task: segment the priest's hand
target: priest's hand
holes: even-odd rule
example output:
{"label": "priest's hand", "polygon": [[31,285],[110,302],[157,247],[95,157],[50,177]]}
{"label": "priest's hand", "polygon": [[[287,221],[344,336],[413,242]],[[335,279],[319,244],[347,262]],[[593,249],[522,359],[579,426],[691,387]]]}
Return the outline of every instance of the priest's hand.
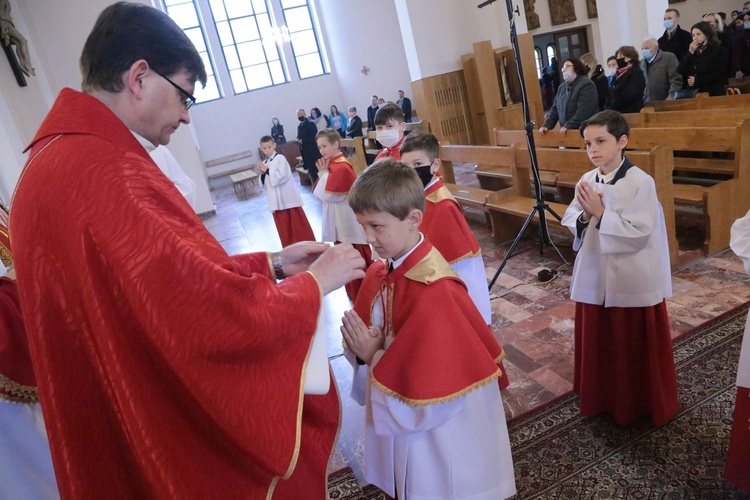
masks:
{"label": "priest's hand", "polygon": [[285,276],[291,276],[308,270],[313,262],[319,258],[327,249],[331,248],[329,244],[320,242],[298,242],[282,249],[279,253],[281,260],[283,271]]}
{"label": "priest's hand", "polygon": [[382,329],[379,327],[368,328],[354,310],[345,311],[342,320],[341,332],[349,350],[368,365],[370,365],[375,354],[380,350],[384,348],[385,340],[385,336]]}
{"label": "priest's hand", "polygon": [[329,248],[310,266],[309,271],[316,277],[325,295],[353,280],[363,278],[365,273],[365,261],[357,250],[350,244],[343,243]]}
{"label": "priest's hand", "polygon": [[591,217],[595,217],[599,219],[603,216],[604,208],[601,198],[601,193],[598,193],[588,182],[582,181],[576,191],[576,198],[583,209],[585,213],[584,220],[589,220]]}

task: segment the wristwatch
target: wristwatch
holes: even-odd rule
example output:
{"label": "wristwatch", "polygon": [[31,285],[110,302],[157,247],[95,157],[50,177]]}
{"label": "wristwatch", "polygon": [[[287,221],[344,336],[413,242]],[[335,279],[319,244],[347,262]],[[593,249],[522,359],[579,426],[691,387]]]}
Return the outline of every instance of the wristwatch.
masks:
{"label": "wristwatch", "polygon": [[280,252],[275,252],[271,254],[272,264],[276,280],[282,280],[287,277],[283,270],[283,266],[281,257]]}

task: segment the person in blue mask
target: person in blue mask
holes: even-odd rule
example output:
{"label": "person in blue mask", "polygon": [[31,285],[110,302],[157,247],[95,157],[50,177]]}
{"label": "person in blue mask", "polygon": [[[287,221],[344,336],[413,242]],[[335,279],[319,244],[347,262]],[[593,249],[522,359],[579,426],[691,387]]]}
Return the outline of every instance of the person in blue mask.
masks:
{"label": "person in blue mask", "polygon": [[660,50],[656,39],[648,36],[642,43],[640,66],[646,78],[646,85],[644,95],[644,102],[666,100],[671,100],[675,98],[675,92],[682,88],[682,75],[677,71],[679,62],[674,54]]}
{"label": "person in blue mask", "polygon": [[659,38],[658,42],[660,50],[673,53],[677,57],[678,61],[682,60],[684,56],[688,51],[692,40],[691,34],[687,31],[681,28],[679,24],[680,18],[680,12],[676,9],[670,8],[665,11],[663,24],[665,31],[663,35]]}

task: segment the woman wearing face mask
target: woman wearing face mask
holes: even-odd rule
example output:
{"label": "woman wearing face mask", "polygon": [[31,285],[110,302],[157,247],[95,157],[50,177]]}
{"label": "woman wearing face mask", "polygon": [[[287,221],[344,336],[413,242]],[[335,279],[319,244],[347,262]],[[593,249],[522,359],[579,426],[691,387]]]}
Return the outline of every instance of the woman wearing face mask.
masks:
{"label": "woman wearing face mask", "polygon": [[725,95],[727,82],[727,54],[709,24],[705,20],[697,23],[692,27],[691,32],[693,41],[679,65],[678,70],[683,76],[683,88],[695,92],[708,92],[710,96]]}
{"label": "woman wearing face mask", "polygon": [[328,117],[324,116],[318,107],[311,108],[311,113],[310,120],[316,125],[318,132],[325,129],[329,127],[328,122]]}
{"label": "woman wearing face mask", "polygon": [[603,111],[609,87],[609,82],[602,66],[598,64],[596,58],[593,53],[587,53],[580,57],[582,62],[587,69],[589,79],[593,82],[597,90],[598,100],[598,111]]}
{"label": "woman wearing face mask", "polygon": [[346,135],[345,131],[347,127],[348,122],[345,116],[342,112],[338,111],[337,106],[331,104],[330,110],[331,112],[328,116],[329,127],[333,129],[338,131],[341,137],[345,137]]}
{"label": "woman wearing face mask", "polygon": [[632,46],[621,46],[616,53],[616,62],[618,67],[608,93],[605,108],[617,111],[621,113],[639,113],[643,105],[643,98],[646,85],[645,77],[640,67],[638,51]]}
{"label": "woman wearing face mask", "polygon": [[744,80],[745,76],[750,75],[750,13],[740,15],[738,19],[741,24],[737,30],[733,38],[732,65],[733,74],[737,80]]}
{"label": "woman wearing face mask", "polygon": [[277,145],[284,144],[286,143],[284,132],[284,127],[279,123],[279,119],[274,115],[272,118],[272,124],[271,135]]}
{"label": "woman wearing face mask", "polygon": [[561,126],[560,133],[564,137],[569,129],[578,129],[583,122],[598,112],[598,99],[597,90],[593,82],[588,78],[585,66],[579,59],[571,58],[565,61],[562,67],[563,82],[558,89],[553,106],[551,108],[548,116],[540,130],[542,134],[555,127],[559,120]]}

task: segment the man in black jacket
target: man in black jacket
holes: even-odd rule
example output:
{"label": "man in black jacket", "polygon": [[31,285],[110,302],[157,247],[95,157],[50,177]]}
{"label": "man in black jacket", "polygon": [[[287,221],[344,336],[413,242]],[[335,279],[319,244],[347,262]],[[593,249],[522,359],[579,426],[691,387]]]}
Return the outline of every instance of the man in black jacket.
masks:
{"label": "man in black jacket", "polygon": [[300,143],[301,150],[301,154],[303,161],[304,168],[308,170],[311,181],[314,184],[318,177],[318,170],[316,166],[316,162],[321,156],[316,143],[317,128],[316,124],[308,119],[304,109],[299,109],[297,113],[299,121],[297,137]]}
{"label": "man in black jacket", "polygon": [[402,110],[404,114],[404,120],[407,124],[411,122],[412,108],[411,102],[409,98],[405,97],[405,94],[403,90],[398,90],[399,99],[395,102]]}
{"label": "man in black jacket", "polygon": [[671,52],[676,56],[678,61],[681,61],[692,42],[692,37],[690,33],[679,26],[680,14],[677,9],[670,8],[665,11],[664,18],[664,25],[665,31],[658,41],[659,49],[666,52]]}
{"label": "man in black jacket", "polygon": [[371,105],[367,109],[367,129],[374,131],[376,130],[375,123],[375,115],[379,108],[378,101],[378,97],[374,94],[371,99]]}
{"label": "man in black jacket", "polygon": [[349,138],[359,137],[363,136],[362,127],[362,122],[361,118],[357,114],[357,108],[351,105],[348,109],[349,120],[346,132],[346,137]]}

